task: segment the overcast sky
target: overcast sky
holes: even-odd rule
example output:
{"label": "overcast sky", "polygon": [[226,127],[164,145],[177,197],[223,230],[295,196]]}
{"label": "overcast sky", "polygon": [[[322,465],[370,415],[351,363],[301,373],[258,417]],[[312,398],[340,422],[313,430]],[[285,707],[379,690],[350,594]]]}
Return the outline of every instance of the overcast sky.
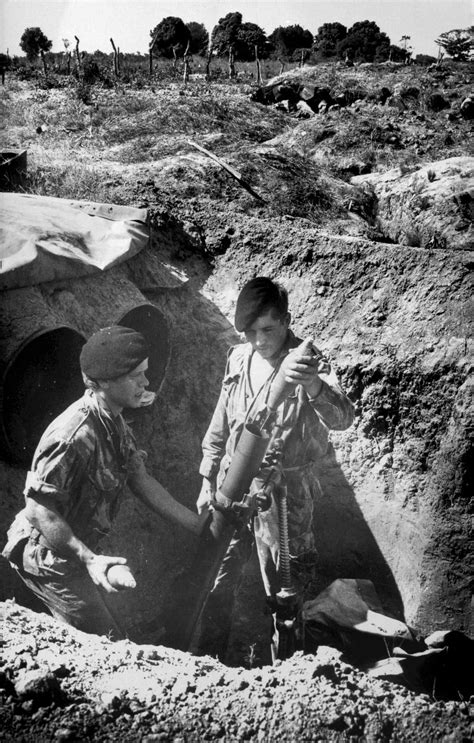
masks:
{"label": "overcast sky", "polygon": [[438,50],[434,40],[443,32],[458,28],[466,28],[474,23],[473,16],[474,0],[253,0],[214,0],[176,0],[172,1],[150,0],[0,0],[0,51],[14,55],[22,53],[18,43],[25,28],[38,25],[53,43],[52,51],[64,50],[62,39],[66,38],[73,42],[76,34],[80,39],[82,50],[92,52],[96,50],[111,51],[110,36],[123,52],[146,52],[151,28],[168,16],[178,16],[185,22],[196,21],[204,24],[210,32],[219,19],[229,12],[241,11],[244,22],[258,23],[268,35],[279,25],[299,24],[314,34],[323,23],[337,21],[349,27],[355,22],[365,20],[375,21],[396,45],[404,34],[410,36],[414,54],[423,53],[436,55]]}

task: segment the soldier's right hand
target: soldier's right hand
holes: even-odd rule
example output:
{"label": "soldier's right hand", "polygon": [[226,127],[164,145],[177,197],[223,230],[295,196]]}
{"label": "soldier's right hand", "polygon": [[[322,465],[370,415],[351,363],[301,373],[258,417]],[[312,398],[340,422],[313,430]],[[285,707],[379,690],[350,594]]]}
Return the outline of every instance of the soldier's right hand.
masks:
{"label": "soldier's right hand", "polygon": [[110,584],[107,578],[107,570],[113,565],[125,565],[127,562],[126,558],[101,555],[94,555],[88,559],[85,565],[94,584],[102,588],[108,593],[117,592],[117,589]]}
{"label": "soldier's right hand", "polygon": [[208,478],[203,478],[203,481],[200,493],[197,500],[196,505],[197,510],[200,514],[208,510],[211,503],[214,499],[216,491],[216,487],[214,482],[207,479]]}

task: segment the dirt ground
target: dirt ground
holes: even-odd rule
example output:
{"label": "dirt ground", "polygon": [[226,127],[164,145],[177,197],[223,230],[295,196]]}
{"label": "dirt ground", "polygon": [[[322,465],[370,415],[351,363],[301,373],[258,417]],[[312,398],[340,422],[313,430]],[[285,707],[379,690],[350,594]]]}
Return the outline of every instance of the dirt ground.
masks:
{"label": "dirt ground", "polygon": [[[461,103],[473,90],[468,66],[448,64],[436,69],[378,66],[345,69],[327,65],[304,69],[284,80],[345,94],[348,105],[307,117],[284,100],[268,106],[250,100],[255,88],[248,81],[210,85],[196,75],[187,86],[168,82],[140,89],[119,85],[111,91],[94,85],[81,99],[74,84],[52,89],[9,76],[2,92],[4,150],[28,149],[27,192],[148,207],[153,231],[148,254],[105,278],[101,290],[119,310],[120,298],[111,294],[114,281],[132,295],[140,293],[174,319],[183,363],[175,356],[160,416],[137,428],[138,440],[150,451],[150,467],[171,492],[192,508],[198,489],[199,442],[217,394],[227,345],[237,339],[231,328],[237,290],[248,279],[261,273],[281,280],[290,291],[294,329],[303,337],[310,334],[328,354],[356,408],[356,424],[347,432],[333,435],[329,456],[321,465],[321,499],[315,504],[321,590],[338,576],[373,579],[387,613],[407,621],[425,636],[436,629],[458,629],[472,634],[471,584],[473,564],[469,484],[472,480],[472,195],[474,167],[466,149],[473,123],[461,113]],[[44,614],[34,614],[3,595],[0,723],[5,741],[252,741],[468,741],[474,736],[472,700],[409,691],[399,684],[375,678],[347,663],[333,647],[268,666],[267,627],[257,569],[253,560],[239,598],[231,641],[238,668],[155,644],[152,631],[116,644],[59,626]],[[118,521],[114,546],[128,552],[131,523],[136,544],[148,554],[137,599],[128,599],[123,615],[151,622],[166,588],[152,567],[163,562],[170,571],[181,557],[179,533],[167,555],[160,553],[160,524],[149,523],[127,503]],[[2,538],[23,487],[24,469],[0,462],[6,485],[2,511]],[[80,306],[84,292],[72,286],[59,292],[39,291],[49,307],[63,313]],[[149,289],[157,259],[180,279],[167,292]],[[192,145],[201,144],[236,169],[261,198],[256,198],[225,170]],[[81,330],[90,332],[100,293],[93,287]],[[193,420],[185,440],[167,434],[174,426],[185,428],[191,395]],[[384,87],[392,94],[382,103],[379,95]],[[435,93],[445,100],[440,109],[432,97]],[[192,354],[196,338],[203,355]]]}
{"label": "dirt ground", "polygon": [[465,743],[472,738],[474,722],[473,708],[468,702],[435,700],[426,694],[416,694],[397,684],[370,677],[344,661],[339,651],[323,646],[311,655],[297,654],[290,659],[259,668],[228,668],[208,656],[196,657],[157,645],[137,645],[127,641],[112,643],[106,638],[93,637],[56,623],[44,614],[35,614],[9,601],[3,604],[2,666],[0,680],[2,740],[14,743],[61,741],[155,741],[194,742],[206,740],[239,741],[357,741],[410,743],[414,740]]}

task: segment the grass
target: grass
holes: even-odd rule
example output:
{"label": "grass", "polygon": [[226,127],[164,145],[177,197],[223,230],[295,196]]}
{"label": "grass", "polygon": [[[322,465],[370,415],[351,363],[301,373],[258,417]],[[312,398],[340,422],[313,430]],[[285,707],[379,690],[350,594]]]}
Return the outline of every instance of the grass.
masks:
{"label": "grass", "polygon": [[[168,60],[160,60],[150,82],[144,57],[142,69],[127,71],[131,84],[120,81],[111,88],[101,84],[88,86],[87,96],[78,97],[79,87],[73,78],[62,78],[62,87],[46,90],[38,87],[38,81],[19,81],[9,74],[1,93],[0,112],[3,122],[3,144],[10,148],[29,148],[29,191],[73,198],[88,198],[127,204],[127,187],[131,195],[132,172],[115,168],[115,185],[108,185],[107,161],[124,165],[149,165],[168,158],[152,175],[162,188],[183,199],[220,199],[251,212],[258,204],[218,167],[206,163],[195,167],[178,160],[173,165],[172,156],[191,153],[187,139],[198,141],[231,164],[235,165],[255,189],[271,198],[273,213],[304,217],[316,221],[342,218],[352,200],[341,183],[355,173],[358,163],[373,171],[398,167],[405,173],[432,159],[465,153],[465,130],[446,123],[446,111],[436,115],[426,110],[426,95],[435,88],[442,91],[458,83],[458,100],[469,81],[463,68],[456,79],[454,70],[447,69],[441,78],[408,68],[394,72],[383,67],[344,69],[331,64],[287,70],[280,79],[291,79],[331,88],[331,92],[349,91],[363,94],[368,100],[333,114],[301,120],[282,111],[251,102],[250,94],[255,88],[254,63],[237,63],[238,79],[229,81],[225,59],[212,61],[213,81],[204,81],[202,61],[192,60],[193,73],[186,88]],[[398,83],[423,89],[412,111],[402,112],[373,104],[374,95],[384,84],[391,88]],[[274,61],[261,65],[265,79],[279,72],[280,64]],[[387,135],[395,132],[401,146],[388,143]],[[280,144],[257,147],[281,135]],[[165,172],[161,183],[159,169]]]}

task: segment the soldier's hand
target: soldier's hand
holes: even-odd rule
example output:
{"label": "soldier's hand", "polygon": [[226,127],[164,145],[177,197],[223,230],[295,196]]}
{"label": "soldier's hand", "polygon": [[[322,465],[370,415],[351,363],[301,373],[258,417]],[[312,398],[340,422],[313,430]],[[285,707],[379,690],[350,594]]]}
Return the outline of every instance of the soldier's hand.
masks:
{"label": "soldier's hand", "polygon": [[308,344],[304,345],[292,350],[288,355],[285,366],[286,374],[286,381],[296,385],[302,385],[310,395],[316,394],[320,387],[321,381],[319,377],[320,363],[322,356],[321,352],[317,348],[312,347]]}
{"label": "soldier's hand", "polygon": [[123,565],[127,563],[126,558],[101,555],[94,555],[85,562],[85,565],[94,584],[102,588],[108,593],[117,592],[117,589],[110,584],[107,578],[107,570],[113,565]]}
{"label": "soldier's hand", "polygon": [[201,490],[196,503],[196,507],[199,514],[200,514],[209,510],[210,503],[214,499],[216,491],[216,487],[214,482],[207,479],[208,478],[203,478]]}

